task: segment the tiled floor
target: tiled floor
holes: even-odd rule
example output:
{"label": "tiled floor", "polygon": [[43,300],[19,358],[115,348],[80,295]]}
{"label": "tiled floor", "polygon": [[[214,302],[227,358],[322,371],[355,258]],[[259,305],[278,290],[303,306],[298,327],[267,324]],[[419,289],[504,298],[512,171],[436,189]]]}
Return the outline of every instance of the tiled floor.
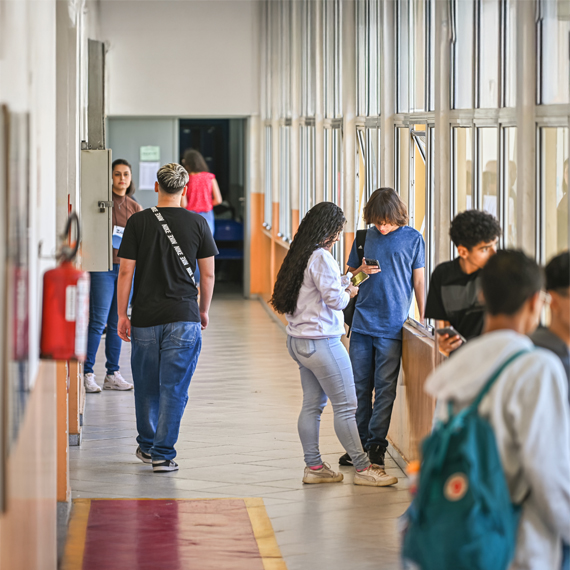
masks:
{"label": "tiled floor", "polygon": [[[341,468],[346,477],[342,484],[308,486],[301,483],[304,464],[296,427],[301,400],[301,391],[297,367],[288,355],[285,345],[285,333],[267,314],[258,301],[248,301],[236,296],[220,294],[215,297],[198,367],[190,387],[190,398],[183,420],[177,449],[180,472],[158,475],[135,458],[136,438],[133,393],[108,391],[87,395],[83,442],[80,448],[71,448],[70,460],[73,497],[156,498],[262,497],[289,570],[327,569],[390,570],[399,568],[397,519],[406,509],[409,499],[403,474],[392,460],[388,460],[388,471],[403,478],[397,486],[382,489],[353,486],[353,468]],[[325,460],[335,467],[344,451],[334,433],[331,408],[327,406],[321,426],[321,448]],[[129,345],[124,345],[121,361],[121,371],[127,380],[131,378]],[[104,352],[102,343],[95,371],[100,385],[104,376]]]}

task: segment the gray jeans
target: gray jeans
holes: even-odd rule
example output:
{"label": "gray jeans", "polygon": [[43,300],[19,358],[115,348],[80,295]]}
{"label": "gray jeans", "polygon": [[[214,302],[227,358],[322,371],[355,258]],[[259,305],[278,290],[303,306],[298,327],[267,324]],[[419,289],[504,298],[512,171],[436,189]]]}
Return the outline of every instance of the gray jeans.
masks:
{"label": "gray jeans", "polygon": [[303,403],[298,422],[298,430],[304,452],[305,463],[309,466],[317,466],[323,464],[319,449],[319,431],[321,414],[329,398],[333,406],[335,431],[341,443],[351,458],[356,469],[366,469],[371,463],[363,450],[358,432],[355,416],[357,401],[351,363],[347,352],[339,337],[314,340],[288,336],[287,345],[290,355],[299,364],[303,394]]}

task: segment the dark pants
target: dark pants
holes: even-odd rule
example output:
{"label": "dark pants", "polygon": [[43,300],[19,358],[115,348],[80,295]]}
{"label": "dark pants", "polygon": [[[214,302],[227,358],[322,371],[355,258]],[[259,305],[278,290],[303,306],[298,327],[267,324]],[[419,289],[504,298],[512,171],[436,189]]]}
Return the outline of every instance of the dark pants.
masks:
{"label": "dark pants", "polygon": [[350,348],[349,352],[354,374],[354,380],[358,402],[356,416],[359,433],[364,449],[368,449],[377,444],[384,452],[388,446],[387,435],[390,423],[393,405],[395,399],[402,352],[402,341],[394,339],[364,335],[353,331],[350,340]]}

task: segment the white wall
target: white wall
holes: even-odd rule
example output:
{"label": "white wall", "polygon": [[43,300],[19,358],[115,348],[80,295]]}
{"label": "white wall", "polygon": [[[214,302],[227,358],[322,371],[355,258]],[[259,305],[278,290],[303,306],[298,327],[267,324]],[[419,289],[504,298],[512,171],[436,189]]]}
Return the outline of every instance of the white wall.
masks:
{"label": "white wall", "polygon": [[107,114],[111,116],[246,116],[258,113],[258,49],[258,1],[254,0],[114,0],[100,2],[102,39],[109,40],[107,102]]}

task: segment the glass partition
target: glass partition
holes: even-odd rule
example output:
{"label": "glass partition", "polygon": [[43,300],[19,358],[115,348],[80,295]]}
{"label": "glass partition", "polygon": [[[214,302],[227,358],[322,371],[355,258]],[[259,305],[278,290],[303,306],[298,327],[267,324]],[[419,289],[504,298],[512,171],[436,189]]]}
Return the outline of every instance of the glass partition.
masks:
{"label": "glass partition", "polygon": [[453,161],[452,167],[453,169],[453,216],[460,212],[474,207],[472,183],[473,173],[472,162],[473,164],[473,147],[472,143],[473,131],[472,127],[456,127],[452,129]]}
{"label": "glass partition", "polygon": [[477,133],[478,135],[478,160],[479,164],[478,183],[479,208],[490,213],[497,218],[499,217],[498,190],[498,167],[497,163],[498,155],[498,130],[495,128],[479,128]]}

